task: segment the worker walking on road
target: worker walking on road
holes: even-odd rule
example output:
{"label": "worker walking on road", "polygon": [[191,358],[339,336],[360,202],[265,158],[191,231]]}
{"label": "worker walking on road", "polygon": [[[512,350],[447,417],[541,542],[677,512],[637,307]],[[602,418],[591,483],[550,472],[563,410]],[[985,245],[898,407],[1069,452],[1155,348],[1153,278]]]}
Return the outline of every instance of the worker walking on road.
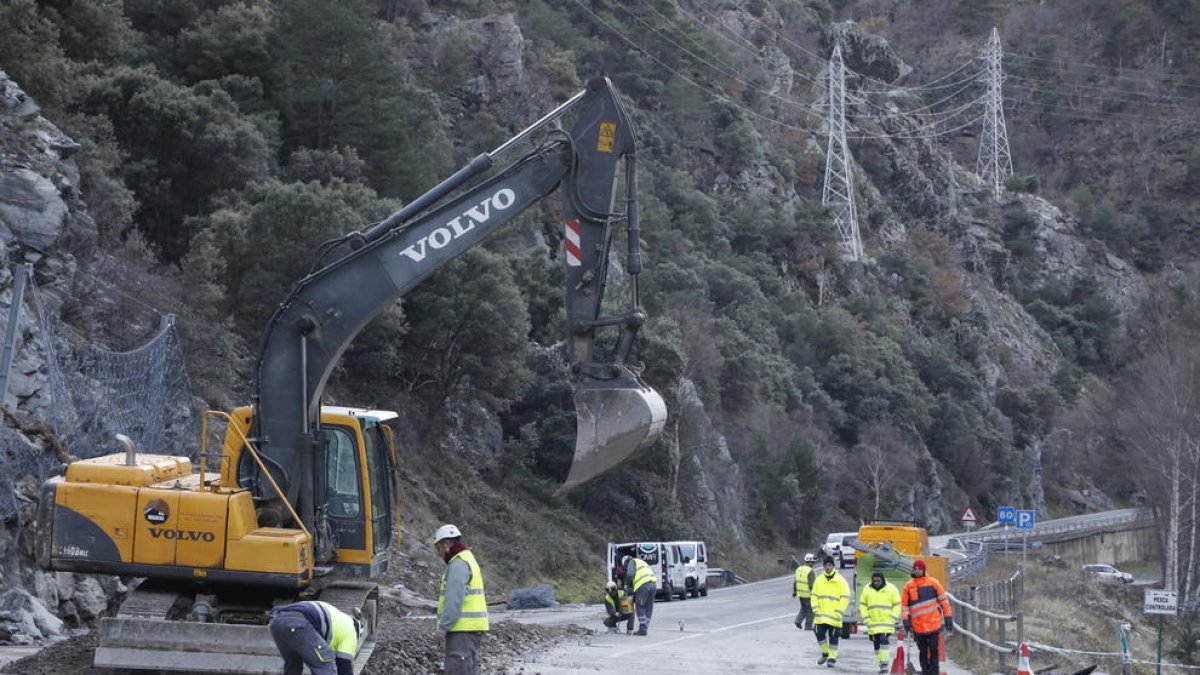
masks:
{"label": "worker walking on road", "polygon": [[359,614],[349,615],[328,603],[317,601],[302,601],[281,606],[273,610],[269,625],[270,632],[284,663],[284,675],[301,675],[305,663],[313,675],[353,675],[353,660],[357,652],[358,642],[364,628]]}
{"label": "worker walking on road", "polygon": [[859,598],[859,616],[864,618],[867,631],[872,642],[879,673],[888,672],[889,656],[889,640],[901,618],[900,593],[894,585],[886,581],[881,571],[874,571],[872,575],[870,584],[863,588]]}
{"label": "worker walking on road", "polygon": [[617,625],[622,621],[626,622],[626,634],[633,633],[634,615],[632,608],[632,600],[623,588],[619,588],[615,582],[610,580],[606,585],[604,598],[607,616],[604,620],[605,626],[613,633],[619,632]]}
{"label": "worker walking on road", "polygon": [[617,575],[622,576],[624,588],[633,594],[638,622],[638,629],[635,634],[641,636],[647,635],[653,611],[656,591],[656,575],[647,563],[637,557],[626,555],[622,561]]}
{"label": "worker walking on road", "polygon": [[851,595],[847,582],[835,568],[833,558],[827,555],[823,561],[823,573],[816,576],[812,586],[812,609],[814,616],[815,632],[822,654],[816,665],[826,665],[831,668],[836,666],[838,654],[838,644],[843,623],[843,617],[851,602]]}
{"label": "worker walking on road", "polygon": [[482,573],[474,554],[463,544],[461,531],[451,523],[440,527],[434,535],[434,548],[447,564],[442,577],[437,610],[437,625],[435,632],[439,640],[444,640],[444,674],[449,675],[479,675],[481,666],[478,651],[483,638],[490,628]]}
{"label": "worker walking on road", "polygon": [[804,563],[796,568],[794,579],[793,596],[799,599],[801,606],[794,622],[798,629],[807,630],[813,630],[813,613],[811,599],[811,590],[816,574],[812,566],[816,559],[814,554],[809,553],[804,556]]}
{"label": "worker walking on road", "polygon": [[952,610],[946,593],[939,581],[926,575],[926,563],[920,559],[913,561],[912,579],[906,584],[901,594],[902,617],[905,629],[914,635],[919,655],[922,675],[939,675],[939,635],[944,626],[948,636],[953,633],[953,623]]}

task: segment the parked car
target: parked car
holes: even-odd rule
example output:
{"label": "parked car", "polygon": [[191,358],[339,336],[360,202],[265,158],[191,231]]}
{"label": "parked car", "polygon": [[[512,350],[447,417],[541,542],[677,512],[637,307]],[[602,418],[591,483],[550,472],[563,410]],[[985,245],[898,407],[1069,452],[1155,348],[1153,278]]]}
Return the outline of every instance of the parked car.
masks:
{"label": "parked car", "polygon": [[855,562],[855,550],[848,544],[849,540],[857,537],[857,532],[830,533],[821,548],[822,556],[831,556],[838,567],[854,566]]}
{"label": "parked car", "polygon": [[1083,572],[1087,575],[1095,577],[1104,580],[1113,580],[1128,584],[1133,582],[1133,577],[1130,573],[1123,572],[1108,564],[1088,564],[1083,566]]}
{"label": "parked car", "polygon": [[693,598],[701,596],[707,596],[708,592],[707,580],[708,572],[706,544],[702,541],[678,541],[668,543],[678,546],[682,558],[682,562],[684,567],[685,587],[689,595]]}

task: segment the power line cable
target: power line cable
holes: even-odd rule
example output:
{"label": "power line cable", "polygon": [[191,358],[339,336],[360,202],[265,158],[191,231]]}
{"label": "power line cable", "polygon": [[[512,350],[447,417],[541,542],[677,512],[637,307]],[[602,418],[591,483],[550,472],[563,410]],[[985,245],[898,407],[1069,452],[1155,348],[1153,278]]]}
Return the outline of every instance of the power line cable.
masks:
{"label": "power line cable", "polygon": [[[1138,96],[1143,96],[1151,100],[1134,100],[1126,98],[1079,93],[1079,85],[1056,86],[1052,83],[1016,75],[1009,74],[1006,78],[1006,82],[1022,82],[1027,89],[1076,98],[1109,102],[1116,102],[1143,106],[1150,105],[1155,107],[1180,109],[1187,112],[1195,113],[1195,106],[1184,103],[1177,103],[1161,99],[1157,100],[1151,99],[1150,95],[1134,94]],[[1093,87],[1088,88],[1092,91],[1104,91]],[[1069,87],[1068,92],[1062,91]]]}
{"label": "power line cable", "polygon": [[782,121],[760,113],[733,100],[723,93],[719,93],[696,81],[689,76],[682,73],[651,53],[612,25],[580,0],[571,0],[595,21],[613,33],[623,41],[668,71],[692,85],[710,97],[720,100],[749,115],[778,126],[806,133],[812,133],[811,129]]}
{"label": "power line cable", "polygon": [[806,105],[771,92],[760,86],[739,77],[740,73],[731,67],[730,71],[722,70],[703,57],[693,52],[677,42],[663,32],[646,21],[630,9],[622,4],[620,8],[637,21],[683,53],[691,57],[696,61],[710,68],[716,72],[749,88],[758,92],[767,97],[811,113],[811,109]]}
{"label": "power line cable", "polygon": [[1030,65],[1026,67],[1036,68],[1052,72],[1060,72],[1074,70],[1082,70],[1103,71],[1104,76],[1143,82],[1147,79],[1161,79],[1180,80],[1177,85],[1192,88],[1200,88],[1200,76],[1165,72],[1157,73],[1147,70],[1138,70],[1148,75],[1144,76],[1128,75],[1110,72],[1117,67],[1064,61],[1035,57],[1013,52],[1005,51],[1003,55],[1022,61],[1052,64],[1056,67]]}
{"label": "power line cable", "polygon": [[1125,122],[1132,123],[1136,122],[1155,123],[1159,124],[1181,118],[1154,118],[1122,113],[1108,113],[1080,111],[1072,107],[1035,100],[1031,98],[1020,98],[1009,95],[1005,97],[1006,107],[1013,108],[1012,104],[1025,104],[1033,107],[1054,108],[1048,114],[1085,121],[1114,123],[1119,122]]}

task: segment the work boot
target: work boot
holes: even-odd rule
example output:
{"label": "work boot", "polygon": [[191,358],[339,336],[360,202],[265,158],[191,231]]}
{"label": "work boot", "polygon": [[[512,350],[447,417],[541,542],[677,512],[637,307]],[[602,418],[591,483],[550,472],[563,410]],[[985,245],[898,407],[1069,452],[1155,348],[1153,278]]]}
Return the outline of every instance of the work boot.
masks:
{"label": "work boot", "polygon": [[646,636],[647,634],[647,628],[644,626],[640,626],[636,632],[635,634],[641,636]]}
{"label": "work boot", "polygon": [[828,656],[824,654],[823,653],[817,662],[817,665],[824,665],[828,659]]}
{"label": "work boot", "polygon": [[837,659],[835,658],[829,658],[826,664],[825,665],[830,668],[834,668],[836,665]]}

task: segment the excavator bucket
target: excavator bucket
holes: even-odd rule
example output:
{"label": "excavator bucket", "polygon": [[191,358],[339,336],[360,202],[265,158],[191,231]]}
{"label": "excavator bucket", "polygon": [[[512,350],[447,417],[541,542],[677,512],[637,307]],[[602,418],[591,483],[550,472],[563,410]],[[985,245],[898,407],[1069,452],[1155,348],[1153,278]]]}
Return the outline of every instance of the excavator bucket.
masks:
{"label": "excavator bucket", "polygon": [[661,396],[653,389],[637,382],[622,379],[615,381],[590,380],[585,382],[576,389],[574,400],[577,416],[577,437],[573,461],[567,480],[555,494],[561,495],[634,458],[657,439],[666,421],[666,406]]}

